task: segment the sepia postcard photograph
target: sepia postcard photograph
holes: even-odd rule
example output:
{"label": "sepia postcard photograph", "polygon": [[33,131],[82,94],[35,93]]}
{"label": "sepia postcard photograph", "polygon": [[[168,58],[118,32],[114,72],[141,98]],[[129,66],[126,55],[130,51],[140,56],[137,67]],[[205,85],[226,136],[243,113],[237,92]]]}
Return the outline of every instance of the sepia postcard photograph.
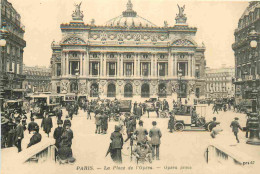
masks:
{"label": "sepia postcard photograph", "polygon": [[225,1],[220,0],[67,0],[0,0],[0,106],[1,128],[0,174],[260,174],[260,1],[236,0]]}

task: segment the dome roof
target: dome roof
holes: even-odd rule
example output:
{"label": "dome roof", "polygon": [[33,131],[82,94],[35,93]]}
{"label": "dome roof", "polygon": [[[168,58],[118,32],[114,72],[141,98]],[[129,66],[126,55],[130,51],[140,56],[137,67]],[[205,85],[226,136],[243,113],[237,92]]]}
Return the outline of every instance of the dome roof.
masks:
{"label": "dome roof", "polygon": [[129,0],[127,4],[127,10],[123,11],[122,15],[121,15],[110,20],[106,22],[105,26],[124,26],[122,27],[134,26],[139,27],[137,26],[144,27],[155,27],[157,26],[148,20],[138,15],[137,14],[132,8],[133,6],[131,2],[131,0]]}

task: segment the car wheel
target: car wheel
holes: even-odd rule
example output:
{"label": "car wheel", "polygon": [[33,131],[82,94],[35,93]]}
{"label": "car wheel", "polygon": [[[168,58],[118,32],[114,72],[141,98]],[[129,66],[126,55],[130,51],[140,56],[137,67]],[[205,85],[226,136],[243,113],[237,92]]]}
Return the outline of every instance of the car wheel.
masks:
{"label": "car wheel", "polygon": [[209,123],[207,126],[207,131],[211,132],[212,130],[212,123]]}
{"label": "car wheel", "polygon": [[175,124],[174,127],[175,131],[183,131],[184,129],[184,124],[179,122]]}

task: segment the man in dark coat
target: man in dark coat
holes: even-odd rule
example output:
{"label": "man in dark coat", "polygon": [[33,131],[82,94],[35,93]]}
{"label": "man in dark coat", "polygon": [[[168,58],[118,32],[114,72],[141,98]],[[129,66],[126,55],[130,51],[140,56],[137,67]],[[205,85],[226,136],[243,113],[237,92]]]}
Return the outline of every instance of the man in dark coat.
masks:
{"label": "man in dark coat", "polygon": [[60,147],[62,132],[63,134],[63,120],[58,120],[57,123],[58,127],[56,128],[55,128],[53,136],[55,140],[55,145],[58,149]]}
{"label": "man in dark coat", "polygon": [[45,114],[47,115],[47,119],[45,116],[45,119],[44,117],[42,121],[41,128],[42,126],[44,131],[48,136],[49,138],[49,134],[51,131],[51,129],[53,126],[52,120],[49,114]]}
{"label": "man in dark coat", "polygon": [[73,134],[72,130],[71,130],[69,125],[65,125],[65,128],[62,134],[61,139],[60,147],[58,149],[58,155],[61,160],[63,160],[68,161],[71,157],[72,159],[72,151],[71,146],[72,144]]}
{"label": "man in dark coat", "polygon": [[231,127],[232,127],[232,131],[233,131],[237,141],[238,144],[239,142],[238,136],[238,132],[239,130],[237,129],[243,130],[242,129],[238,121],[239,120],[236,116],[235,119],[235,120],[231,122],[230,128]]}
{"label": "man in dark coat", "polygon": [[71,125],[72,125],[68,115],[67,115],[65,120],[64,121],[63,126],[64,130],[67,124],[68,125],[71,127]]}
{"label": "man in dark coat", "polygon": [[123,145],[123,137],[121,133],[120,132],[120,127],[116,125],[115,127],[115,131],[112,133],[110,138],[112,142],[111,143],[111,147],[110,151],[111,157],[112,158],[114,162],[118,163],[122,163],[122,156],[121,152]]}
{"label": "man in dark coat", "polygon": [[137,137],[137,142],[143,143],[147,141],[147,139],[148,131],[144,128],[143,127],[143,122],[141,119],[139,122],[139,126],[135,131],[134,133]]}
{"label": "man in dark coat", "polygon": [[29,133],[30,134],[32,130],[35,126],[39,126],[38,125],[35,121],[34,123],[34,119],[35,118],[31,117],[31,121],[28,125],[28,129]]}
{"label": "man in dark coat", "polygon": [[21,121],[18,117],[16,120],[17,128],[16,126],[15,137],[15,144],[18,149],[18,152],[21,152],[22,151],[21,146],[22,139],[24,138],[24,130],[22,124],[20,123]]}
{"label": "man in dark coat", "polygon": [[136,109],[137,120],[138,119],[140,119],[143,113],[142,112],[142,108],[140,104],[139,105]]}
{"label": "man in dark coat", "polygon": [[159,100],[158,100],[155,105],[155,109],[158,119],[159,117],[159,112],[161,105]]}
{"label": "man in dark coat", "polygon": [[[14,141],[16,130],[16,124],[12,122],[9,122],[8,125],[9,129],[7,137],[7,143],[6,141],[7,147],[12,147],[14,145]],[[1,126],[3,126],[2,124]]]}
{"label": "man in dark coat", "polygon": [[156,151],[156,159],[159,160],[159,148],[161,141],[160,143],[160,139],[162,135],[162,134],[159,128],[156,127],[157,123],[158,122],[154,121],[152,123],[153,127],[151,130],[150,128],[149,135],[151,139],[151,144],[153,148],[152,149],[152,156],[154,160],[155,154],[155,149]]}
{"label": "man in dark coat", "polygon": [[102,114],[101,121],[101,133],[106,134],[107,133],[108,125],[108,116],[106,112]]}
{"label": "man in dark coat", "polygon": [[42,137],[40,133],[39,132],[39,126],[37,125],[34,127],[33,127],[32,131],[33,135],[30,139],[30,143],[28,144],[27,148],[31,147],[31,146],[36,144],[40,142]]}
{"label": "man in dark coat", "polygon": [[168,130],[169,128],[171,133],[172,133],[174,128],[175,120],[174,116],[173,116],[172,112],[169,112],[170,116],[170,118],[168,124]]}
{"label": "man in dark coat", "polygon": [[163,105],[163,111],[169,110],[169,105],[167,100],[165,99],[164,98]]}

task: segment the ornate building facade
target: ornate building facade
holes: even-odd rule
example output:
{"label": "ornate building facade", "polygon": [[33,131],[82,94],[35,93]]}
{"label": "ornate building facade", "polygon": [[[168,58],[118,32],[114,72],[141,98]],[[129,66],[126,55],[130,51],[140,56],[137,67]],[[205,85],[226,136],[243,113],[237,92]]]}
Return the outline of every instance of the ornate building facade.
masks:
{"label": "ornate building facade", "polygon": [[22,88],[22,83],[25,78],[22,74],[23,68],[23,52],[26,45],[24,38],[24,34],[25,30],[23,25],[21,23],[21,17],[19,13],[15,9],[11,3],[6,0],[0,0],[0,13],[1,17],[0,28],[6,28],[7,32],[2,39],[6,40],[6,45],[1,48],[0,66],[1,70],[0,73],[1,87],[3,94],[2,94],[5,99],[18,98],[22,98],[24,90]]}
{"label": "ornate building facade", "polygon": [[[170,97],[177,98],[177,94],[182,95],[183,98],[195,98],[195,95],[200,96],[204,96],[205,84],[205,59],[204,55],[205,49],[205,45],[199,46],[194,39],[198,28],[189,27],[186,22],[187,18],[184,12],[184,7],[179,7],[179,14],[175,17],[176,23],[174,26],[168,26],[166,21],[164,27],[159,27],[140,16],[133,10],[133,6],[130,0],[127,2],[127,9],[119,16],[110,20],[105,24],[101,26],[96,26],[94,20],[89,24],[84,24],[83,19],[83,13],[80,9],[80,4],[76,5],[76,9],[72,16],[73,20],[68,24],[61,24],[61,29],[63,38],[59,43],[53,42],[52,47],[53,52],[51,60],[52,70],[52,92],[63,93],[78,92],[82,94],[86,94],[92,97],[113,97],[122,98],[135,97],[135,99],[141,98],[158,97]],[[181,78],[177,73],[181,70]]]}
{"label": "ornate building facade", "polygon": [[235,91],[235,85],[234,85],[232,80],[234,79],[235,75],[235,68],[233,67],[227,67],[224,65],[221,66],[223,67],[216,69],[214,69],[206,68],[206,98],[216,99],[217,98],[229,98],[234,97]]}
{"label": "ornate building facade", "polygon": [[25,88],[27,93],[40,92],[50,92],[51,90],[51,69],[43,66],[37,66],[31,67],[27,66],[23,66],[23,73],[26,77],[23,83],[23,88],[24,90]]}
{"label": "ornate building facade", "polygon": [[258,105],[258,109],[260,106],[259,102],[260,96],[260,48],[259,44],[260,24],[260,1],[251,1],[241,17],[238,22],[238,26],[234,33],[235,37],[235,42],[232,46],[235,54],[235,81],[234,81],[236,89],[235,94],[237,102],[244,101],[252,102],[252,105]]}

